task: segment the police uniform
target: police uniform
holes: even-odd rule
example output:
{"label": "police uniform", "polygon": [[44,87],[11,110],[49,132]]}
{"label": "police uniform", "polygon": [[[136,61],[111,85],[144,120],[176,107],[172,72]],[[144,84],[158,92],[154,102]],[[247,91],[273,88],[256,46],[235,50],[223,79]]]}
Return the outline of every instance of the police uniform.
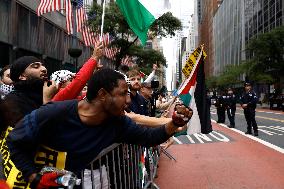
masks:
{"label": "police uniform", "polygon": [[[241,100],[241,105],[246,104],[248,105],[246,106],[248,107],[244,108],[244,113],[247,124],[247,130],[246,134],[252,134],[252,130],[251,127],[253,127],[255,137],[256,136],[258,136],[258,129],[257,124],[255,118],[255,113],[256,105],[258,101],[258,97],[256,95],[254,91],[248,91],[243,94],[240,100]],[[244,84],[247,85],[251,85],[248,83]]]}
{"label": "police uniform", "polygon": [[225,121],[225,109],[226,111],[225,105],[224,96],[221,95],[217,97],[215,105],[217,109],[218,123],[224,123]]}
{"label": "police uniform", "polygon": [[225,100],[227,111],[227,115],[230,122],[230,126],[228,127],[233,128],[235,127],[235,120],[236,104],[236,96],[233,94],[228,94],[225,96]]}

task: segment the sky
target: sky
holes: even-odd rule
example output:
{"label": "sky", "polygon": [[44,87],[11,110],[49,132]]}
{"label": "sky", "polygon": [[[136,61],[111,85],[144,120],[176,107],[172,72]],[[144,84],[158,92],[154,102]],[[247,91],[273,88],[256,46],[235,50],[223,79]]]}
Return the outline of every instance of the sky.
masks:
{"label": "sky", "polygon": [[[172,71],[175,67],[177,60],[176,56],[177,58],[176,52],[177,54],[178,39],[175,37],[171,38],[163,38],[161,44],[163,48],[163,52],[165,57],[167,61],[168,66],[166,72],[167,89],[172,91],[171,81],[173,80]],[[190,15],[194,13],[194,0],[170,0],[170,6],[171,4],[170,12],[172,12],[174,16],[182,20],[183,25],[189,25],[188,20],[189,22]],[[188,31],[187,29],[183,31],[183,33],[186,37],[188,35]]]}

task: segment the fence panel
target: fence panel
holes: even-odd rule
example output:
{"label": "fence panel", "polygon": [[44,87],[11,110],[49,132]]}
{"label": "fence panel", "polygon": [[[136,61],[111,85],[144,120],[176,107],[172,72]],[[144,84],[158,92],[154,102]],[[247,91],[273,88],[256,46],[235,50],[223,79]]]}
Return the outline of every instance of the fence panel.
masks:
{"label": "fence panel", "polygon": [[125,144],[113,144],[101,152],[90,164],[89,169],[85,169],[81,174],[82,180],[82,189],[110,189],[108,188],[116,189],[142,189],[151,187],[152,188],[159,188],[154,182],[154,178],[157,172],[157,165],[159,160],[160,148],[159,146],[155,147],[147,148],[135,145]]}

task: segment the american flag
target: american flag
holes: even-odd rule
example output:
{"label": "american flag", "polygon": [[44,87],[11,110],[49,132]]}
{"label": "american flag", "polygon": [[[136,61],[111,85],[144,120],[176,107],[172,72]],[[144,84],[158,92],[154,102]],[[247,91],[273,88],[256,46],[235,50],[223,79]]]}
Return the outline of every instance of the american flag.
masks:
{"label": "american flag", "polygon": [[[76,13],[75,22],[74,24],[73,22],[73,16],[71,0],[41,0],[37,10],[38,16],[39,16],[48,12],[54,11],[58,11],[64,9],[65,9],[66,15],[66,21],[67,33],[70,34],[74,34],[73,27],[75,23],[77,29],[76,30],[77,32],[81,32],[83,40],[86,46],[91,46],[96,44],[100,41],[100,37],[99,35],[94,33],[90,27],[87,24],[88,17],[85,10],[86,8],[84,5],[84,0],[77,0],[77,5],[75,8]],[[110,41],[109,36],[109,34],[103,34],[102,39],[104,46],[108,45]],[[89,5],[91,3],[89,2],[85,2],[85,4]]]}
{"label": "american flag", "polygon": [[115,47],[109,47],[111,48],[105,47],[104,49],[104,53],[105,57],[109,58],[107,59],[115,60],[115,58],[116,54],[120,52],[120,49]]}
{"label": "american flag", "polygon": [[121,61],[121,65],[127,65],[129,67],[133,67],[134,63],[133,62],[132,57],[131,57],[127,55],[127,56],[122,59]]}
{"label": "american flag", "polygon": [[73,21],[72,17],[73,19],[72,7],[71,0],[65,0],[66,10],[65,8],[66,12],[66,23],[67,33],[69,34],[73,34],[73,23],[72,19]]}
{"label": "american flag", "polygon": [[85,13],[84,7],[83,0],[78,0],[77,3],[78,3],[76,9],[76,18],[77,28],[77,32],[81,32],[85,23],[87,20],[87,15]]}
{"label": "american flag", "polygon": [[41,0],[39,5],[37,9],[37,15],[39,16],[46,13],[53,11],[59,11],[63,9],[64,9],[64,1],[60,0]]}
{"label": "american flag", "polygon": [[[77,32],[82,32],[82,34],[83,40],[86,46],[89,46],[97,44],[100,40],[100,36],[97,34],[95,34],[87,24],[88,16],[86,13],[83,0],[78,0],[77,3],[78,3],[76,9],[76,22]],[[109,43],[109,34],[103,34],[102,39],[104,46],[107,46]]]}

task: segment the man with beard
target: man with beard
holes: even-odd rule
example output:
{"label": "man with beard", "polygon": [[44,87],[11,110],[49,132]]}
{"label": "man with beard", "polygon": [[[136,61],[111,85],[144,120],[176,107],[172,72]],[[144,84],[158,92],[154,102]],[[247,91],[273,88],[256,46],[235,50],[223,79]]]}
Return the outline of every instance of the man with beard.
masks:
{"label": "man with beard", "polygon": [[137,92],[140,90],[141,86],[141,79],[140,72],[137,70],[132,70],[126,73],[129,79],[130,83],[130,94],[131,102],[129,106],[129,110],[137,114],[145,115],[149,116],[149,112],[148,110],[146,101],[145,101],[143,96],[142,96]]}
{"label": "man with beard", "polygon": [[9,134],[7,142],[11,155],[11,159],[23,174],[26,179],[30,181],[33,188],[47,188],[58,185],[55,180],[59,175],[55,173],[38,174],[39,170],[33,162],[35,158],[34,155],[40,144],[61,152],[66,152],[66,156],[64,164],[65,169],[73,172],[78,175],[99,153],[103,149],[114,143],[118,143],[139,144],[145,146],[150,146],[159,144],[167,140],[180,127],[186,124],[190,118],[190,114],[189,109],[184,106],[180,106],[178,110],[174,113],[170,122],[160,127],[153,128],[141,127],[137,125],[128,117],[124,113],[125,109],[130,102],[128,86],[124,76],[120,73],[110,69],[103,69],[96,72],[89,81],[86,99],[79,101],[75,100],[71,100],[47,104],[27,115],[17,125],[13,131]]}
{"label": "man with beard", "polygon": [[59,101],[69,99],[73,99],[77,97],[83,88],[97,66],[98,59],[102,56],[103,45],[100,42],[96,47],[90,59],[89,59],[75,76],[76,76],[71,84],[67,86],[64,90],[60,90],[56,95],[54,94],[58,91],[58,87],[54,81],[48,81],[47,69],[45,67],[38,58],[31,56],[25,56],[18,59],[11,65],[10,72],[10,77],[13,81],[14,87],[14,91],[8,95],[0,106],[0,110],[5,109],[5,112],[3,117],[4,121],[3,125],[12,127],[22,118],[33,110],[38,108],[42,105],[50,101]]}
{"label": "man with beard", "polygon": [[31,56],[23,56],[15,61],[11,66],[10,71],[10,78],[13,80],[14,90],[6,96],[4,101],[2,102],[1,107],[5,107],[4,118],[4,125],[13,127],[18,121],[33,110],[38,108],[44,103],[46,99],[52,97],[55,91],[50,89],[52,88],[47,86],[47,77],[48,79],[47,70],[38,58]]}

